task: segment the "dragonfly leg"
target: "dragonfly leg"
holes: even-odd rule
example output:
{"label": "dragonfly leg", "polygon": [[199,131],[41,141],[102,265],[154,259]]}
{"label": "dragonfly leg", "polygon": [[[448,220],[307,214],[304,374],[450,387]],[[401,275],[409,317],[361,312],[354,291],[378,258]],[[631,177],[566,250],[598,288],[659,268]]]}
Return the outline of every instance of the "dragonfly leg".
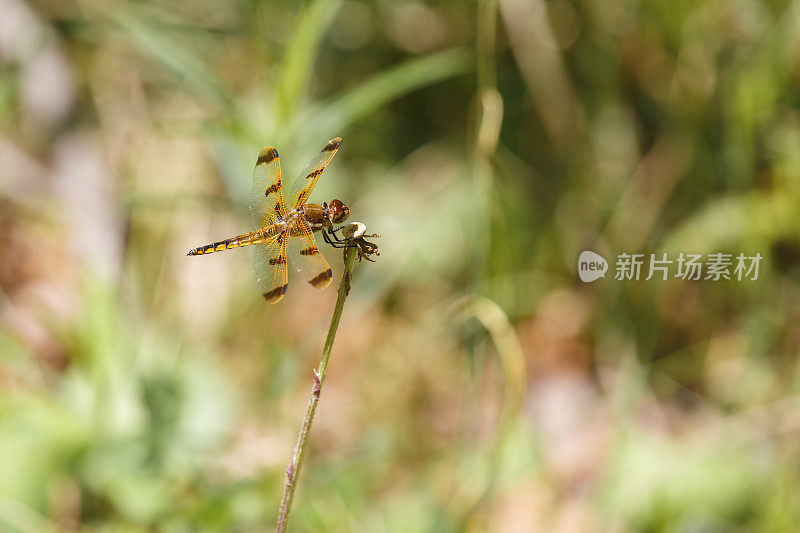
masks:
{"label": "dragonfly leg", "polygon": [[339,228],[331,229],[333,230],[328,230],[329,234],[332,238],[334,240],[338,242],[343,242],[347,240],[343,238],[340,238],[336,233],[342,230],[347,226],[340,226]]}
{"label": "dragonfly leg", "polygon": [[[329,232],[323,229],[322,233],[324,241],[330,245],[335,248],[345,248],[351,246],[346,240],[339,239],[332,231],[329,235]],[[333,235],[333,239],[332,240],[331,235]]]}

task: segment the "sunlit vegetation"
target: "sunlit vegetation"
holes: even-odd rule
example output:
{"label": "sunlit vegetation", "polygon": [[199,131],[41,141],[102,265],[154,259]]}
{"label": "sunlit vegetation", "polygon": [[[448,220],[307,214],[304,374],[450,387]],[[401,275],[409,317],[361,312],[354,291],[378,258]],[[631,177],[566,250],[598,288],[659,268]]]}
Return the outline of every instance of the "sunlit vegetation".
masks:
{"label": "sunlit vegetation", "polygon": [[[250,249],[186,258],[187,249],[251,230],[247,205],[255,157],[265,144],[279,147],[284,174],[291,180],[326,140],[342,136],[343,145],[312,197],[345,199],[354,218],[382,236],[378,261],[360,268],[339,328],[289,527],[298,531],[794,531],[800,522],[797,357],[800,344],[800,84],[798,5],[783,1],[489,0],[476,2],[124,0],[57,2],[5,0],[0,6],[0,531],[262,531],[274,527],[289,459],[336,297],[342,252],[323,250],[334,269],[333,286],[319,292],[290,274],[290,289],[279,305],[265,305],[251,273]],[[613,258],[620,253],[761,253],[764,257],[757,281],[615,281]],[[584,249],[608,258],[612,274],[589,285],[578,281],[575,262]]]}

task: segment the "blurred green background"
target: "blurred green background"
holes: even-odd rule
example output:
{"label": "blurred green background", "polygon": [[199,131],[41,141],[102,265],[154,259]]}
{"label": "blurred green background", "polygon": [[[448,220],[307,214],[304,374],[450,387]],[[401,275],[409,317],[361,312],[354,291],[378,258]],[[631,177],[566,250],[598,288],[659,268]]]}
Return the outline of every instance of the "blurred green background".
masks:
{"label": "blurred green background", "polygon": [[[797,365],[800,331],[800,7],[799,1],[529,0],[417,2],[343,1],[84,0],[79,2],[0,0],[0,532],[262,531],[273,528],[288,464],[336,296],[334,286],[318,292],[290,273],[290,291],[276,307],[264,304],[251,273],[251,249],[187,258],[189,248],[250,230],[247,205],[254,161],[261,146],[277,146],[289,181],[330,138],[341,135],[344,144],[311,199],[343,198],[355,219],[381,235],[379,261],[359,265],[335,346],[289,528],[298,531],[796,531],[800,520],[800,377]],[[757,281],[615,281],[612,274],[617,253],[716,252],[764,255]],[[584,285],[576,276],[577,256],[589,248],[612,262],[607,279]],[[338,284],[342,255],[326,249]]]}

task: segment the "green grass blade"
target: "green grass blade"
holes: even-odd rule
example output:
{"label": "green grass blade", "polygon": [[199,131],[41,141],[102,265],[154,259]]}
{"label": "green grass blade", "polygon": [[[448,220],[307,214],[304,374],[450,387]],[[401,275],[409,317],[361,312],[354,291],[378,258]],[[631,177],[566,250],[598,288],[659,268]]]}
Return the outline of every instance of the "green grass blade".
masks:
{"label": "green grass blade", "polygon": [[321,39],[333,20],[335,14],[339,8],[342,0],[316,0],[308,5],[299,16],[299,20],[292,33],[293,37],[288,46],[284,56],[276,100],[277,108],[276,114],[281,121],[285,121],[293,115],[301,99],[306,95],[314,64]]}
{"label": "green grass blade", "polygon": [[[318,125],[314,130],[340,134],[349,126],[367,116],[388,103],[404,95],[469,71],[472,60],[470,52],[465,49],[452,49],[408,60],[367,80],[355,88],[323,105],[312,120]],[[313,117],[306,116],[303,120],[308,121]]]}
{"label": "green grass blade", "polygon": [[175,39],[155,21],[147,19],[148,15],[141,15],[130,10],[112,11],[108,15],[129,37],[129,43],[143,55],[163,67],[181,80],[190,89],[197,94],[227,108],[232,107],[232,101],[227,91],[213,72],[189,49]]}

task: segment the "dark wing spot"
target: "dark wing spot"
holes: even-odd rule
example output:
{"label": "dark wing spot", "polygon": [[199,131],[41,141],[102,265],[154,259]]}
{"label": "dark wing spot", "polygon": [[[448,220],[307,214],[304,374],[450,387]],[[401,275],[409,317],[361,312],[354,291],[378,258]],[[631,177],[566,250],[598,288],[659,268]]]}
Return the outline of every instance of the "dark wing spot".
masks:
{"label": "dark wing spot", "polygon": [[329,267],[327,270],[321,273],[317,276],[308,281],[309,283],[316,288],[324,288],[329,284],[332,277],[332,272]]}
{"label": "dark wing spot", "polygon": [[256,164],[268,163],[277,158],[278,158],[278,153],[276,149],[272,147],[265,147],[260,153]]}
{"label": "dark wing spot", "polygon": [[279,180],[278,182],[277,182],[273,184],[265,190],[265,196],[269,196],[271,194],[276,193],[280,190],[281,184]]}
{"label": "dark wing spot", "polygon": [[284,264],[287,262],[285,256],[280,256],[269,259],[269,264],[272,265],[280,264]]}
{"label": "dark wing spot", "polygon": [[339,148],[339,147],[341,143],[341,138],[335,138],[331,140],[330,140],[322,150],[323,152],[326,151],[333,151]]}
{"label": "dark wing spot", "polygon": [[315,255],[320,253],[319,249],[315,246],[312,246],[307,248],[300,251],[301,256],[302,255]]}
{"label": "dark wing spot", "polygon": [[263,293],[263,296],[266,301],[270,303],[275,303],[281,299],[285,293],[287,289],[287,285],[283,285],[275,288],[267,292]]}

